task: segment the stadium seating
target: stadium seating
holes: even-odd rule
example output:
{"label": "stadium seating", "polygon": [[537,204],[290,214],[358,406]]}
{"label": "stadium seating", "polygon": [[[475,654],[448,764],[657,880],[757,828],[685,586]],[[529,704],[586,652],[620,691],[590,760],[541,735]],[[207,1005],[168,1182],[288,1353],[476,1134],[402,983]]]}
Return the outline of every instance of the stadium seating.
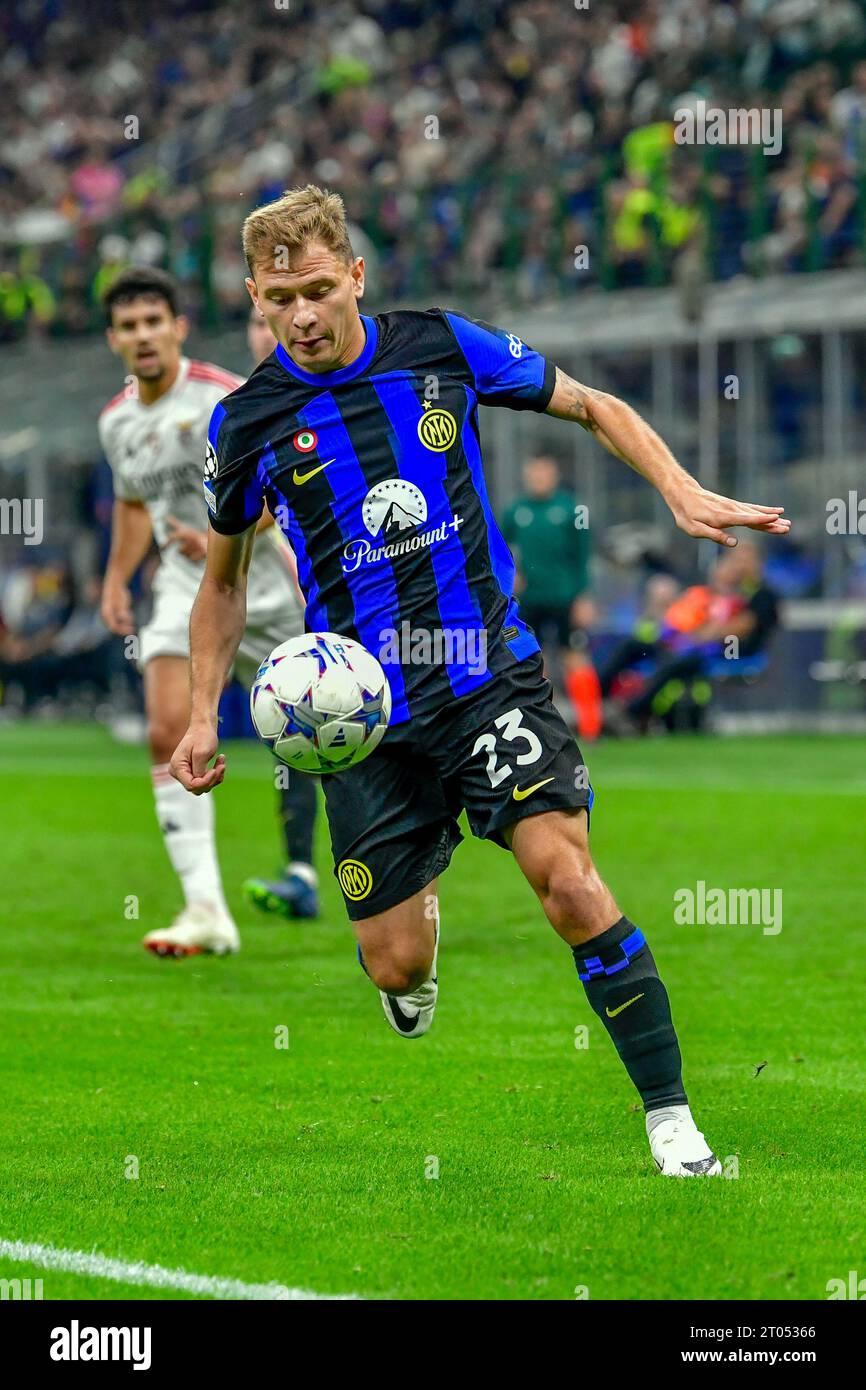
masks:
{"label": "stadium seating", "polygon": [[[40,331],[67,336],[99,327],[98,291],[126,260],[164,264],[180,277],[201,320],[211,327],[244,313],[237,215],[292,183],[313,180],[340,188],[356,227],[377,255],[383,297],[392,302],[436,295],[527,303],[558,300],[590,282],[613,287],[862,264],[866,112],[866,16],[851,0],[791,6],[768,0],[696,5],[690,0],[574,7],[552,0],[491,0],[482,19],[465,0],[442,0],[432,9],[420,0],[346,0],[336,9],[299,0],[290,9],[237,7],[218,0],[178,0],[164,11],[120,1],[112,24],[94,30],[81,10],[40,1],[1,14],[4,140],[0,155],[0,207],[7,227],[0,266],[0,333],[9,340]],[[770,158],[753,146],[677,146],[671,121],[675,110],[699,97],[729,106],[778,108],[784,114],[783,150]]]}

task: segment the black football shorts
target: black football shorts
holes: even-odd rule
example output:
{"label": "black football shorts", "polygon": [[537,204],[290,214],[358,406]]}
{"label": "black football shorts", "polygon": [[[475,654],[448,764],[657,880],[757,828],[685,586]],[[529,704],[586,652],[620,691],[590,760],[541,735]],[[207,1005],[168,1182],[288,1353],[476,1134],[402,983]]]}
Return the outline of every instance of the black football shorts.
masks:
{"label": "black football shorts", "polygon": [[550,682],[544,677],[541,657],[537,654],[492,677],[486,686],[430,714],[390,728],[379,748],[363,762],[343,772],[322,777],[336,874],[352,921],[372,917],[420,891],[445,869],[462,837],[456,819],[464,808],[473,834],[505,847],[502,830],[527,816],[556,809],[592,808],[592,791],[579,747],[554,705]]}

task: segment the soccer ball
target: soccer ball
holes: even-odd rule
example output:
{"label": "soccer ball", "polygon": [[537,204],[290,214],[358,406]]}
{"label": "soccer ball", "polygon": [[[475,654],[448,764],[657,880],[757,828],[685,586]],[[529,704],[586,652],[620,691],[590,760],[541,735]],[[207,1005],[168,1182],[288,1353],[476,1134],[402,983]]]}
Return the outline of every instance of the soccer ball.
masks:
{"label": "soccer ball", "polygon": [[286,764],[298,770],[318,774],[339,772],[363,760],[378,746],[387,728],[391,710],[391,694],[388,680],[378,661],[358,642],[330,633],[308,633],[280,644],[260,666],[251,689],[251,715],[258,734]]}

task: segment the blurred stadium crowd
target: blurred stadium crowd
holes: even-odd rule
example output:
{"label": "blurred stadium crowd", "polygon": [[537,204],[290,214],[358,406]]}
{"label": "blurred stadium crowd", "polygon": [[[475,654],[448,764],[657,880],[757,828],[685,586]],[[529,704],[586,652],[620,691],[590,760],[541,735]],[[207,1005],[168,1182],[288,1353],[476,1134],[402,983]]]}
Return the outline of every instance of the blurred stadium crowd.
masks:
{"label": "blurred stadium crowd", "polygon": [[[688,268],[714,280],[771,270],[799,271],[863,263],[866,214],[866,16],[862,0],[588,0],[586,9],[558,0],[335,0],[327,5],[289,0],[254,6],[211,0],[111,0],[23,0],[0,9],[0,259],[0,334],[12,340],[29,331],[68,336],[100,327],[99,293],[121,264],[162,264],[178,275],[201,322],[212,326],[246,313],[237,230],[244,212],[293,183],[312,181],[340,188],[356,226],[376,253],[378,293],[384,303],[426,295],[536,304],[593,281],[608,287],[665,283]],[[700,98],[722,109],[762,106],[783,111],[782,152],[769,158],[756,146],[681,146],[674,143],[672,115]],[[590,247],[589,265],[574,265],[578,246]]]}
{"label": "blurred stadium crowd", "polygon": [[[587,0],[371,0],[271,0],[253,7],[214,0],[22,0],[0,11],[0,343],[101,332],[100,296],[123,264],[163,265],[178,278],[184,307],[202,330],[243,324],[248,313],[238,229],[248,209],[308,180],[340,189],[373,275],[372,311],[404,302],[447,303],[500,322],[506,306],[559,304],[586,284],[611,289],[866,265],[866,0]],[[522,602],[546,640],[551,667],[585,737],[598,729],[602,696],[609,727],[646,726],[648,713],[674,727],[699,723],[720,668],[719,623],[741,622],[751,677],[766,671],[780,597],[866,594],[866,546],[853,537],[834,589],[822,583],[820,537],[744,558],[742,574],[686,572],[652,539],[641,545],[606,513],[603,536],[575,536],[571,465],[547,467],[546,496],[536,459],[501,520],[522,567]],[[65,530],[49,546],[7,545],[0,562],[0,719],[35,710],[135,712],[141,700],[134,664],[99,618],[99,581],[108,551],[112,498],[109,470],[97,455],[63,472]],[[812,470],[823,454],[825,406],[812,343],[786,333],[773,339],[760,373],[768,401],[761,453],[773,468]],[[775,157],[754,146],[676,144],[672,115],[700,100],[719,108],[781,109],[784,139]],[[644,409],[648,360],[614,354],[607,385]],[[848,406],[852,427],[863,413],[862,342],[853,334]],[[845,632],[837,650],[845,662],[861,660],[862,636]],[[140,617],[146,612],[153,557],[136,582]],[[677,396],[679,412],[694,417],[694,400]],[[721,416],[723,454],[734,450]]]}

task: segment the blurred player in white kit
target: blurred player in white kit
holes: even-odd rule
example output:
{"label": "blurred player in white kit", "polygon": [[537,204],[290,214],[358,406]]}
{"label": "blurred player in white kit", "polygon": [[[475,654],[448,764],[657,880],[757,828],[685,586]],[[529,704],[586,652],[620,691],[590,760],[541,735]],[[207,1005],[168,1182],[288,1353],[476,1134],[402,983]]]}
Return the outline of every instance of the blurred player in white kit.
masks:
{"label": "blurred player in white kit", "polygon": [[[147,267],[123,270],[104,295],[110,348],[124,361],[127,385],[99,415],[99,440],[112,469],[115,495],[111,549],[103,585],[102,616],[112,632],[126,636],[135,632],[129,583],[156,539],[161,559],[153,587],[153,613],[139,635],[138,661],[142,669],[157,818],[170,860],[182,884],[186,904],[171,925],[148,932],[142,944],[159,955],[177,956],[238,951],[239,933],[225,900],[216,852],[212,798],[195,798],[170,776],[168,762],[189,721],[189,615],[202,575],[207,547],[207,510],[202,488],[209,418],[216,403],[240,385],[243,379],[213,364],[191,360],[181,353],[189,323],[178,311],[176,285],[167,273]],[[303,607],[297,587],[293,556],[267,512],[260,523],[250,575],[247,626],[238,656],[237,673],[248,686],[260,662],[279,644],[303,631]],[[316,784],[297,775],[280,792],[289,863],[282,880],[249,880],[244,888],[258,905],[285,916],[310,917],[318,913],[316,874],[311,861]]]}

